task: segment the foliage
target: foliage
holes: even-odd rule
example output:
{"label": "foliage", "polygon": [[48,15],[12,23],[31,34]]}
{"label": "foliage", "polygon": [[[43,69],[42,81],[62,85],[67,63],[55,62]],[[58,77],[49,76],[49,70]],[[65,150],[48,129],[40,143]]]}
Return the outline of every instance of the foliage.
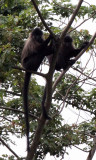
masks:
{"label": "foliage", "polygon": [[[11,139],[10,134],[15,136],[19,138],[25,136],[25,122],[22,104],[22,91],[24,78],[24,72],[13,68],[16,66],[21,66],[20,59],[23,46],[25,41],[29,34],[32,29],[37,26],[46,31],[30,0],[1,0],[0,9],[0,35],[1,39],[0,44],[0,112],[1,110],[0,119],[0,136],[4,142],[9,143],[14,143]],[[56,91],[53,96],[54,104],[52,104],[50,111],[50,115],[53,117],[45,127],[36,155],[34,159],[38,160],[43,159],[49,153],[53,156],[59,157],[63,157],[64,154],[67,147],[71,147],[77,145],[86,143],[86,148],[89,149],[93,145],[90,134],[92,133],[92,131],[96,132],[95,123],[96,125],[95,115],[96,117],[96,86],[89,91],[85,91],[81,86],[80,81],[82,77],[78,78],[72,73],[67,73],[56,88]],[[55,0],[51,2],[49,0],[43,1],[41,0],[37,3],[44,19],[55,34],[60,34],[62,30],[66,25],[76,6],[71,4],[70,0],[62,0],[59,2]],[[44,87],[39,85],[36,81],[34,74],[30,84],[29,97],[30,121],[30,144],[32,142],[35,132],[37,125],[37,121],[36,117],[39,117],[41,114],[41,105],[42,95]],[[62,123],[65,121],[59,113],[61,110],[61,105],[68,89],[76,79],[76,82],[71,88],[66,99],[66,107],[70,106],[79,110],[83,110],[93,115],[92,119],[88,122],[84,121],[79,124],[70,124]],[[78,31],[71,26],[70,31],[71,36],[73,37],[75,46],[77,47],[81,45],[83,41],[87,40],[88,42],[91,36],[87,30],[83,30]],[[95,20],[96,16],[95,12],[96,10],[96,6],[93,5],[89,6],[84,6],[82,5],[77,16],[76,17],[75,22],[76,24],[79,18],[84,19],[86,16]],[[4,155],[0,155],[0,159],[5,160],[10,159],[15,159],[14,156]],[[79,62],[74,66],[82,72]],[[91,49],[96,48],[96,39],[93,44]],[[59,73],[54,74],[54,82],[57,78]],[[85,74],[88,75],[89,71],[86,71]],[[63,24],[65,20],[66,24]],[[47,34],[45,31],[45,37]],[[0,145],[2,145],[1,141]]]}

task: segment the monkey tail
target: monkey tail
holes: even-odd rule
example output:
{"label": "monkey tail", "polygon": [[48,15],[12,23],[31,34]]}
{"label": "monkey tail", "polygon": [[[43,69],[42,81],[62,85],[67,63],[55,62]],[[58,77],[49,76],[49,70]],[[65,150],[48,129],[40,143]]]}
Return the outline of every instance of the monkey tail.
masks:
{"label": "monkey tail", "polygon": [[52,119],[48,116],[44,103],[45,105],[46,95],[46,87],[45,85],[44,92],[42,100],[42,108],[43,114],[46,119]]}
{"label": "monkey tail", "polygon": [[29,85],[31,74],[32,73],[26,72],[25,73],[24,85],[23,92],[23,99],[24,107],[25,117],[26,125],[26,129],[27,143],[27,150],[29,153],[29,127],[30,129],[29,123],[29,119],[28,112],[29,114],[28,103],[28,91]]}

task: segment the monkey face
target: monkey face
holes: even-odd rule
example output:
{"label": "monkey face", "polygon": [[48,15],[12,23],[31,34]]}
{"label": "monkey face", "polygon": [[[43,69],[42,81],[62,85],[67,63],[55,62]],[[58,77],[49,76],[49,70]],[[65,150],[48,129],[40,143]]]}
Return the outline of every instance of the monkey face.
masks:
{"label": "monkey face", "polygon": [[35,38],[36,41],[40,43],[40,44],[44,42],[43,36],[36,35]]}

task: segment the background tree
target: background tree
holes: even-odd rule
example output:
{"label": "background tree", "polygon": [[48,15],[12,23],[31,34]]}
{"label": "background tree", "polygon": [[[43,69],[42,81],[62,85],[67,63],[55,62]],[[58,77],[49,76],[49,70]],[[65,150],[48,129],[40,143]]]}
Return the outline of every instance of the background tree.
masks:
{"label": "background tree", "polygon": [[[38,72],[43,73],[45,72],[42,66],[46,67],[46,72],[45,76],[47,83],[47,94],[46,107],[52,119],[49,121],[47,123],[41,114],[41,104],[44,87],[37,83],[38,80],[35,75],[32,78],[30,85],[29,97],[30,121],[30,135],[31,155],[30,152],[26,159],[31,160],[32,158],[37,160],[42,159],[49,153],[55,157],[63,158],[68,149],[66,148],[74,146],[77,147],[81,144],[86,144],[85,148],[82,148],[82,150],[89,153],[87,160],[92,159],[94,154],[92,156],[92,150],[96,149],[96,145],[93,140],[96,135],[96,86],[95,84],[96,80],[95,76],[96,72],[95,60],[96,34],[90,35],[89,31],[81,29],[82,25],[91,19],[95,22],[96,14],[96,5],[91,5],[85,1],[79,0],[78,4],[74,5],[68,0],[61,0],[60,2],[57,0],[50,1],[46,0],[47,1],[39,0],[41,1],[27,0],[6,0],[8,1],[1,0],[0,5],[0,35],[1,39],[0,44],[0,113],[0,144],[5,146],[12,152],[12,156],[5,154],[0,157],[2,159],[7,159],[24,158],[24,154],[19,156],[10,146],[13,142],[12,134],[19,138],[25,136],[25,122],[23,109],[22,104],[22,92],[24,77],[24,71],[18,67],[17,70],[15,66],[21,67],[21,54],[24,43],[29,34],[32,29],[37,26],[41,28],[45,33],[45,37],[51,34],[55,37],[56,34],[61,36],[61,41],[67,32],[71,35],[74,41],[75,46],[78,47],[86,40],[90,42],[86,52],[84,53],[84,51],[80,53],[76,60],[83,54],[85,55],[73,66],[71,68],[67,68],[66,71],[57,72],[53,75],[54,68],[56,59],[58,52],[54,54],[54,60],[49,70],[48,67],[48,63],[46,59],[44,61]],[[79,122],[72,124],[64,123],[64,114],[67,107],[73,108],[81,112],[81,110],[90,115],[90,119]]]}

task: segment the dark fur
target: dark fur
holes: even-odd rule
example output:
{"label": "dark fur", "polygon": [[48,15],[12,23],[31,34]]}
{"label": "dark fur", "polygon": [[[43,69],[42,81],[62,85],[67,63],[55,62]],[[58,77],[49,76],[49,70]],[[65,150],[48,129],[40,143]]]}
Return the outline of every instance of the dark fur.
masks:
{"label": "dark fur", "polygon": [[[73,41],[71,37],[69,36],[65,36],[64,40],[61,44],[58,53],[59,51],[56,63],[55,70],[65,69],[64,70],[68,67],[67,66],[71,65],[75,63],[74,58],[73,60],[69,59],[75,57],[78,55],[82,49],[83,49],[87,46],[88,42],[84,42],[83,44],[80,48],[76,49],[74,47],[72,43]],[[49,61],[50,64],[52,60],[52,56],[54,55],[49,55],[51,56],[47,56]]]}
{"label": "dark fur", "polygon": [[[29,36],[29,37],[26,42],[22,52],[21,59],[22,66],[27,70],[37,71],[45,56],[52,54],[51,46],[50,45],[48,46],[49,41],[50,43],[51,37],[50,35],[45,41],[42,36],[43,36],[43,32],[38,28],[35,28],[31,33]],[[29,113],[28,106],[28,90],[31,74],[32,73],[26,72],[25,75],[24,83],[23,94],[24,109],[25,113],[26,127],[27,143],[27,149],[29,152],[29,122],[28,111]],[[44,105],[42,106],[43,110],[43,113],[46,118],[48,117]]]}

